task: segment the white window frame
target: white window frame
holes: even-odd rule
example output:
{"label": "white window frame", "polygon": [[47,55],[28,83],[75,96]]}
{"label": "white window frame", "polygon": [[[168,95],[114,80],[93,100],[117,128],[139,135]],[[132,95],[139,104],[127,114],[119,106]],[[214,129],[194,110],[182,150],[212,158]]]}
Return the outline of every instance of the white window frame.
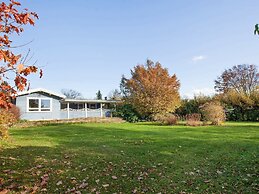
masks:
{"label": "white window frame", "polygon": [[[50,98],[32,97],[27,97],[27,112],[33,113],[34,112],[52,112],[52,99]],[[46,110],[44,111],[40,109],[48,109],[48,108],[41,108],[41,100],[50,100],[50,108],[49,108],[51,110]],[[29,105],[29,101],[30,99],[34,99],[39,100],[39,107],[37,108],[30,108]],[[34,109],[37,111],[32,111],[29,109]]]}

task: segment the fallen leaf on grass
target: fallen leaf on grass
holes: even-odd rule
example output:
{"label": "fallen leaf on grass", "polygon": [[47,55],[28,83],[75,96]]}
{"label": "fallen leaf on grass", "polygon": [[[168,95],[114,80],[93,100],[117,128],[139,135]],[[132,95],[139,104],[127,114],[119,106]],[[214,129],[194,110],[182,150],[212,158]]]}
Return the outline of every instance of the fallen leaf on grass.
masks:
{"label": "fallen leaf on grass", "polygon": [[47,190],[48,189],[45,188],[41,189],[41,192],[47,192]]}
{"label": "fallen leaf on grass", "polygon": [[36,168],[43,168],[43,165],[37,165]]}
{"label": "fallen leaf on grass", "polygon": [[88,186],[88,183],[82,183],[81,186],[80,184],[78,188],[83,189]]}
{"label": "fallen leaf on grass", "polygon": [[0,190],[0,194],[7,194],[10,190],[5,189],[1,191]]}
{"label": "fallen leaf on grass", "polygon": [[35,185],[33,188],[25,187],[26,190],[21,192],[21,194],[29,194],[27,193],[33,194],[37,193],[37,191],[39,187]]}
{"label": "fallen leaf on grass", "polygon": [[41,178],[41,184],[40,182],[41,187],[45,187],[47,184],[48,179],[49,181],[49,175],[48,174],[44,174]]}
{"label": "fallen leaf on grass", "polygon": [[6,174],[11,174],[16,172],[16,171],[9,169],[1,171]]}
{"label": "fallen leaf on grass", "polygon": [[58,186],[62,184],[62,181],[59,181],[55,184]]}
{"label": "fallen leaf on grass", "polygon": [[116,176],[112,176],[112,179],[116,180],[118,178]]}
{"label": "fallen leaf on grass", "polygon": [[103,188],[109,187],[109,184],[105,184],[101,186],[105,187]]}
{"label": "fallen leaf on grass", "polygon": [[14,189],[18,188],[18,185],[15,183],[13,183],[5,188],[10,189]]}
{"label": "fallen leaf on grass", "polygon": [[33,190],[32,193],[36,193],[38,189],[38,186],[35,186],[31,189]]}

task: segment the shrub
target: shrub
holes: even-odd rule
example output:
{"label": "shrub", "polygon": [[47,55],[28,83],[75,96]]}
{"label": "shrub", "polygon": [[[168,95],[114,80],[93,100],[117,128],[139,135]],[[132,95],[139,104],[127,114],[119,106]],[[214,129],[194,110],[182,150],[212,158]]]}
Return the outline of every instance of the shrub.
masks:
{"label": "shrub", "polygon": [[5,139],[9,138],[8,137],[8,130],[17,120],[16,116],[9,110],[1,109],[0,112],[0,138]]}
{"label": "shrub", "polygon": [[188,114],[201,113],[199,107],[207,102],[208,102],[212,101],[212,97],[199,94],[200,95],[195,95],[193,99],[182,99],[181,102],[181,106],[174,112],[178,115],[182,117],[184,117]]}
{"label": "shrub", "polygon": [[187,114],[185,117],[186,121],[186,125],[191,126],[200,126],[202,124],[201,119],[201,114],[197,113],[192,113],[194,114]]}
{"label": "shrub", "polygon": [[113,116],[122,118],[123,119],[129,122],[138,122],[140,120],[140,116],[131,104],[127,104],[121,103],[123,104],[118,104],[116,107],[116,108],[113,113]]}
{"label": "shrub", "polygon": [[166,125],[173,125],[177,124],[178,118],[178,116],[173,114],[168,114],[164,115],[156,115],[154,118],[154,120]]}
{"label": "shrub", "polygon": [[214,125],[218,125],[222,124],[225,120],[225,113],[224,109],[219,102],[208,102],[210,103],[205,103],[202,107],[201,105],[201,109],[203,116],[204,120],[210,122]]}
{"label": "shrub", "polygon": [[20,117],[21,115],[20,110],[17,106],[13,105],[12,106],[9,110],[9,112],[11,112],[18,122],[19,119],[20,121]]}

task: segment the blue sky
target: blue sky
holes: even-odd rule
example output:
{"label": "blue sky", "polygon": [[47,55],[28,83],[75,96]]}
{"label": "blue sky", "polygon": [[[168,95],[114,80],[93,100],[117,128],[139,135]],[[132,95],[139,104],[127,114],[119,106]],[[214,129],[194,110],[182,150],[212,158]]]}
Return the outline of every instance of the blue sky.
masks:
{"label": "blue sky", "polygon": [[95,97],[95,93],[100,89],[105,97],[112,90],[118,88],[122,73],[129,77],[130,71],[135,65],[145,63],[147,58],[159,62],[168,69],[171,74],[175,73],[181,82],[181,96],[191,96],[195,93],[202,92],[208,94],[213,92],[214,80],[225,69],[243,63],[259,65],[259,36],[253,36],[254,25],[259,22],[259,0],[219,0],[215,1],[201,0],[94,0],[53,1],[47,0],[22,0],[22,5],[38,13],[40,18],[36,23],[35,27],[26,28],[26,32],[14,41],[18,45],[34,40],[28,46],[20,48],[16,52],[25,51],[30,48],[33,54],[33,60],[37,60],[37,65],[42,67],[44,71],[44,76],[41,80],[35,76],[30,76],[31,88],[41,87],[58,92],[64,88],[70,88],[79,91],[86,97],[91,98]]}

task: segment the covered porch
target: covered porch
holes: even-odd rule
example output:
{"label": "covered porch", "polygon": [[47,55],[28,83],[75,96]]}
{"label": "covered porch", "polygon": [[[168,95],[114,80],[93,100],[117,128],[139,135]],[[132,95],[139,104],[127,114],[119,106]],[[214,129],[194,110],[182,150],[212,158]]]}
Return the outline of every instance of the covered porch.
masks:
{"label": "covered porch", "polygon": [[63,99],[60,104],[61,118],[65,118],[69,119],[78,118],[98,117],[112,117],[112,112],[111,110],[112,106],[116,103],[116,101],[104,100],[94,100],[76,99]]}

